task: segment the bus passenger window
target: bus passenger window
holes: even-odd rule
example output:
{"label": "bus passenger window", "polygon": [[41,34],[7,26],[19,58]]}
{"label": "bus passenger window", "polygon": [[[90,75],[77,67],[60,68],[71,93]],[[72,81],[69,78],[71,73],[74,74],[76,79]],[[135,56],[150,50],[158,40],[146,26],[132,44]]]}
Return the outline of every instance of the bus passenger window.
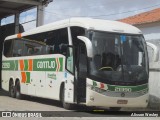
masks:
{"label": "bus passenger window", "polygon": [[22,56],[23,52],[22,49],[23,51],[23,41],[19,40],[20,39],[16,39],[14,40],[13,51],[13,56],[15,57]]}
{"label": "bus passenger window", "polygon": [[6,40],[4,43],[4,56],[8,57],[12,57],[12,53],[11,55],[12,51],[11,53],[12,49],[12,40]]}
{"label": "bus passenger window", "polygon": [[71,32],[72,40],[74,45],[79,44],[75,41],[79,40],[77,38],[77,36],[84,36],[85,34],[85,29],[80,27],[71,27]]}
{"label": "bus passenger window", "polygon": [[24,56],[29,56],[34,54],[34,46],[30,45],[29,42],[25,41],[24,48]]}
{"label": "bus passenger window", "polygon": [[52,46],[47,45],[44,52],[46,52],[43,54],[53,54],[54,52],[54,45]]}
{"label": "bus passenger window", "polygon": [[18,53],[17,51],[18,56],[22,56],[22,49],[18,49]]}
{"label": "bus passenger window", "polygon": [[67,28],[62,28],[64,29],[60,29],[55,31],[57,34],[56,38],[57,37],[55,44],[55,51],[54,52],[56,53],[60,53],[61,55],[64,51],[61,50],[61,45],[64,44],[68,45],[69,43],[68,39],[68,35]]}
{"label": "bus passenger window", "polygon": [[28,55],[32,55],[34,52],[33,48],[28,48]]}
{"label": "bus passenger window", "polygon": [[45,51],[46,54],[49,54],[50,52],[50,48],[47,44]]}
{"label": "bus passenger window", "polygon": [[38,47],[34,47],[34,54],[39,55],[41,55],[42,51],[42,46]]}
{"label": "bus passenger window", "polygon": [[27,43],[30,42],[30,44],[36,47],[35,52],[34,50],[34,54],[38,55],[51,54],[61,54],[60,45],[63,44],[69,44],[68,37],[68,33],[67,28],[61,28],[63,29],[59,29],[55,30],[42,33],[40,33],[28,36],[23,37],[23,39],[26,39]]}

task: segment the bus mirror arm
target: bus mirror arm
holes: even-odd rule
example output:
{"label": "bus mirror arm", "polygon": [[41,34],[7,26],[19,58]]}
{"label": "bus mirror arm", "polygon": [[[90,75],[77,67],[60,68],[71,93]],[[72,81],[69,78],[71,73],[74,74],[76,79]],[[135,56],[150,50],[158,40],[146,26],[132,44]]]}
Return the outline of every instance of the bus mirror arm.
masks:
{"label": "bus mirror arm", "polygon": [[87,56],[92,58],[93,56],[93,51],[92,44],[91,39],[90,41],[87,37],[81,36],[77,36],[77,38],[85,43],[87,51]]}

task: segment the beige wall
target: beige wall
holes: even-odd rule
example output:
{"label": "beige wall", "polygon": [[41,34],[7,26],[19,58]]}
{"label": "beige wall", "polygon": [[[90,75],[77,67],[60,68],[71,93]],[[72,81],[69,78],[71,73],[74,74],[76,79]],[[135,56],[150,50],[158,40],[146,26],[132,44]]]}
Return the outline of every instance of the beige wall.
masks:
{"label": "beige wall", "polygon": [[137,27],[142,31],[146,40],[160,39],[160,22],[155,22],[151,23],[138,25],[134,25]]}

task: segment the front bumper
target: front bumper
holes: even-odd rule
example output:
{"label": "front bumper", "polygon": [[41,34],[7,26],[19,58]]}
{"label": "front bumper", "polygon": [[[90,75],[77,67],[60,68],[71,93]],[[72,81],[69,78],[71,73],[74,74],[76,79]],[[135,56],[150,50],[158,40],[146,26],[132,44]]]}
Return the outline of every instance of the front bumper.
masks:
{"label": "front bumper", "polygon": [[[95,106],[110,107],[145,107],[143,108],[147,107],[148,103],[149,94],[147,93],[141,96],[137,97],[128,98],[124,97],[118,97],[106,96],[97,92],[94,91],[88,88],[87,89],[86,104],[88,106]],[[118,101],[126,101],[128,102],[124,104],[122,103],[118,103]]]}

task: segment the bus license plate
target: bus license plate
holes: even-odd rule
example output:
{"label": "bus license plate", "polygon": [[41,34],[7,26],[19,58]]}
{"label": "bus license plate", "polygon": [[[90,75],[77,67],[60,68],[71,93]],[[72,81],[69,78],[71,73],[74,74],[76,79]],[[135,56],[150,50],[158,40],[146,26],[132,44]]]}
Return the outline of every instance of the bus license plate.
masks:
{"label": "bus license plate", "polygon": [[117,104],[127,104],[128,102],[128,100],[117,100]]}

